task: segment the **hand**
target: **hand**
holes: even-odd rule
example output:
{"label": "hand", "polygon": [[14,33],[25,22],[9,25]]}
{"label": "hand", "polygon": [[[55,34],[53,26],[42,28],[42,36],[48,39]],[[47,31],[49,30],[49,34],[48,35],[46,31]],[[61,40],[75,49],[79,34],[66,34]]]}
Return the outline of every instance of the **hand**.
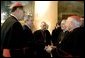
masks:
{"label": "hand", "polygon": [[58,48],[55,46],[51,45],[52,49]]}
{"label": "hand", "polygon": [[51,53],[52,49],[53,48],[49,45],[47,46],[45,46],[45,50],[49,53]]}
{"label": "hand", "polygon": [[10,50],[8,49],[3,49],[3,57],[11,57],[10,52]]}

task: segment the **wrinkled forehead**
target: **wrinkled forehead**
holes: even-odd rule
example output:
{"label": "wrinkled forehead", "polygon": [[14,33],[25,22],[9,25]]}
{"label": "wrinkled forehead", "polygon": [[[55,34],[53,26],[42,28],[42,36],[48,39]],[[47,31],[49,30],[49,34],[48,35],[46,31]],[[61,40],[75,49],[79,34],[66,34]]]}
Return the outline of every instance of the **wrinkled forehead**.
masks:
{"label": "wrinkled forehead", "polygon": [[72,21],[73,18],[69,17],[68,17],[66,21]]}
{"label": "wrinkled forehead", "polygon": [[75,19],[71,17],[68,17],[66,21],[66,23],[68,23],[74,21],[75,21]]}

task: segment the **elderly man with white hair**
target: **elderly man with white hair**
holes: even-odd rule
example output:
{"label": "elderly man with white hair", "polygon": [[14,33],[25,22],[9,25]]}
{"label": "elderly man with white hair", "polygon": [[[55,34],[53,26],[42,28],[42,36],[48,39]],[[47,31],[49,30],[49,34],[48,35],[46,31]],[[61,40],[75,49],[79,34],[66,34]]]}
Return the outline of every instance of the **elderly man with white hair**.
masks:
{"label": "elderly man with white hair", "polygon": [[64,39],[61,45],[61,49],[67,52],[68,53],[69,53],[74,57],[79,57],[83,56],[83,49],[84,51],[83,47],[84,41],[83,43],[84,39],[84,29],[80,27],[82,22],[81,21],[81,17],[77,16],[71,16],[67,18],[65,26],[66,26],[66,30],[70,32],[71,33],[67,34],[69,35],[64,38],[65,40]]}
{"label": "elderly man with white hair", "polygon": [[[61,29],[68,31],[67,33],[64,33],[64,37],[63,36],[59,36],[59,39],[61,39],[60,41],[58,40],[59,44],[56,45],[56,50],[53,52],[54,54],[53,54],[53,57],[81,57],[84,56],[84,53],[83,50],[84,50],[84,47],[83,44],[84,44],[84,29],[80,27],[82,23],[82,21],[81,21],[81,17],[78,16],[71,16],[67,18],[67,20],[65,21],[65,25],[62,24],[62,23],[64,23],[64,21],[61,22],[61,26],[62,28]],[[64,29],[63,27],[65,27]],[[62,35],[62,33],[60,35]],[[62,37],[64,38],[62,39]],[[62,26],[63,26],[63,27]]]}
{"label": "elderly man with white hair", "polygon": [[24,33],[23,31],[24,36],[24,40],[22,41],[24,41],[23,46],[24,44],[24,56],[29,58],[30,56],[31,58],[34,57],[33,51],[35,50],[33,50],[34,46],[33,48],[34,42],[34,40],[32,31],[32,27],[33,23],[32,16],[28,15],[25,15],[24,22],[25,20],[25,24],[23,25],[23,29]]}
{"label": "elderly man with white hair", "polygon": [[68,17],[66,21],[66,24],[67,28],[65,28],[69,31],[73,31],[72,30],[81,26],[81,22],[80,17],[76,16],[70,16],[72,17]]}
{"label": "elderly man with white hair", "polygon": [[[50,46],[48,46],[47,52],[50,52],[52,54],[52,57],[56,58],[56,57],[63,57],[62,54],[59,54],[57,52],[60,48],[65,36],[66,37],[68,34],[67,30],[66,30],[66,26],[65,26],[66,20],[65,19],[61,21],[60,27],[61,26],[61,31],[58,30],[58,31],[56,31],[55,35],[57,36],[58,35],[58,37],[56,37],[55,38],[52,36],[52,42],[53,42],[53,45]],[[57,34],[57,32],[60,32]],[[62,50],[61,53],[62,53]],[[58,35],[59,34],[59,35]]]}
{"label": "elderly man with white hair", "polygon": [[36,56],[40,58],[40,57],[44,57],[43,58],[47,56],[48,57],[50,57],[48,53],[45,53],[45,49],[43,49],[47,46],[51,45],[51,36],[49,31],[47,30],[48,26],[46,22],[42,21],[40,27],[42,28],[40,29],[35,31],[34,34],[35,46]]}

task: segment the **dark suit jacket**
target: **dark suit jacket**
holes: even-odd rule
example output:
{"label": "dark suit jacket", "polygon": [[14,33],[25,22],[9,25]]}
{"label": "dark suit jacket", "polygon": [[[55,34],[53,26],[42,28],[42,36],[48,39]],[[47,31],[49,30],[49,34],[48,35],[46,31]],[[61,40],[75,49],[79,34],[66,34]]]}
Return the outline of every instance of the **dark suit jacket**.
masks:
{"label": "dark suit jacket", "polygon": [[24,46],[27,47],[31,47],[35,44],[32,43],[34,43],[34,39],[33,34],[31,30],[28,26],[24,25],[23,27],[24,35]]}
{"label": "dark suit jacket", "polygon": [[[49,31],[47,30],[44,31],[46,33],[42,33],[43,31],[42,30],[38,30],[34,32],[35,45],[36,47],[37,45],[42,46],[43,44],[43,49],[45,45],[51,44],[51,36]],[[44,36],[45,34],[45,38]]]}
{"label": "dark suit jacket", "polygon": [[84,51],[83,53],[84,47],[83,43],[84,45],[84,32],[85,32],[83,28],[77,28],[75,29],[71,32],[67,35],[69,36],[65,36],[64,40],[63,40],[61,45],[61,49],[73,55],[74,56],[85,56],[83,55]]}
{"label": "dark suit jacket", "polygon": [[4,48],[9,48],[7,49],[15,48],[19,48],[23,47],[23,29],[21,25],[15,17],[11,16],[10,17],[9,16],[3,24],[1,28],[1,47]]}
{"label": "dark suit jacket", "polygon": [[60,26],[59,28],[58,26],[57,30],[56,27],[52,32],[52,40],[51,38],[53,45],[56,45],[56,43],[58,39],[58,37],[61,31],[62,31]]}

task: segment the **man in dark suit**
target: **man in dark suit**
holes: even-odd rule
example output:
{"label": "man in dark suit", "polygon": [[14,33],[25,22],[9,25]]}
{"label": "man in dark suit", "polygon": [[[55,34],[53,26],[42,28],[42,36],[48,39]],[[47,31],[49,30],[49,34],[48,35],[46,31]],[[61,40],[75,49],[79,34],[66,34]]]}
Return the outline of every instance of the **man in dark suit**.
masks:
{"label": "man in dark suit", "polygon": [[[60,48],[61,44],[64,39],[64,37],[66,37],[68,33],[66,30],[65,23],[66,23],[66,20],[63,20],[61,21],[60,27],[58,27],[58,29],[56,29],[57,31],[56,33],[53,33],[53,35],[52,35],[52,41],[54,45],[53,46],[55,46],[57,49]],[[53,49],[52,52],[54,58],[56,57],[60,57],[61,55],[60,55],[56,53],[56,49]],[[56,36],[53,36],[53,35],[56,35]],[[60,28],[60,29],[59,29]],[[55,40],[54,39],[55,39]],[[53,40],[54,40],[54,41]]]}
{"label": "man in dark suit", "polygon": [[65,28],[69,31],[69,35],[65,37],[65,38],[62,42],[61,47],[60,45],[61,49],[70,54],[74,57],[80,57],[85,55],[83,55],[84,45],[83,47],[84,41],[84,29],[80,27],[81,25],[81,21],[79,16],[71,16],[67,18],[66,23],[66,27],[68,28]]}
{"label": "man in dark suit", "polygon": [[32,17],[33,16],[28,15],[24,17],[26,18],[24,19],[25,21],[25,25],[23,25],[24,37],[24,43],[25,51],[24,49],[25,55],[24,53],[25,57],[32,57],[30,58],[34,57],[34,53],[33,55],[34,51],[34,48],[33,50],[34,46],[34,39],[33,34],[31,29],[32,27],[33,22]]}
{"label": "man in dark suit", "polygon": [[55,28],[52,32],[52,42],[54,46],[58,43],[56,42],[61,31],[62,31],[61,26],[57,23]]}
{"label": "man in dark suit", "polygon": [[23,49],[23,29],[20,23],[19,22],[22,18],[23,20],[24,14],[23,5],[21,3],[17,2],[11,5],[11,12],[12,12],[8,18],[6,20],[1,27],[1,45],[2,53],[3,57],[10,57],[23,56],[22,47]]}
{"label": "man in dark suit", "polygon": [[45,55],[45,51],[44,50],[45,46],[47,46],[51,44],[51,39],[50,32],[45,28],[47,28],[47,24],[45,22],[41,22],[41,29],[34,32],[35,45],[35,47],[36,53],[38,57],[44,57]]}

